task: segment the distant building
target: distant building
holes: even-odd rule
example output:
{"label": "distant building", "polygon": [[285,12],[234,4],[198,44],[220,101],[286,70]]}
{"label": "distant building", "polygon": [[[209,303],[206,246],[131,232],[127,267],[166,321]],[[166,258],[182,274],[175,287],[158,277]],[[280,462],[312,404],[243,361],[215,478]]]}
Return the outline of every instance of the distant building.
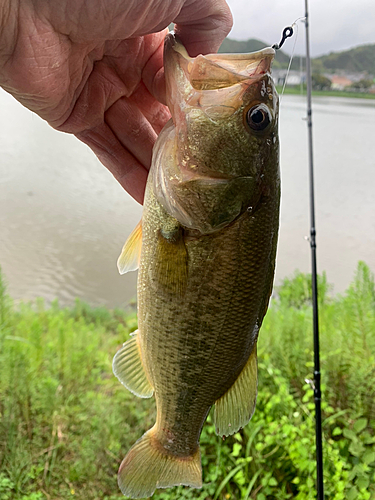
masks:
{"label": "distant building", "polygon": [[287,85],[296,86],[294,85],[299,85],[304,81],[303,76],[301,73],[293,71],[292,73],[291,71],[287,77]]}
{"label": "distant building", "polygon": [[273,78],[277,85],[284,85],[285,79],[286,77],[287,79],[286,85],[295,86],[299,85],[305,82],[306,78],[305,73],[295,70],[291,70],[287,76],[287,70],[283,69],[282,70],[278,69],[274,69],[272,72]]}
{"label": "distant building", "polygon": [[[352,84],[364,79],[367,79],[374,82],[374,85],[370,88],[359,91],[374,92],[375,90],[375,80],[374,75],[371,75],[366,72],[348,72],[341,70],[337,70],[335,74],[327,73],[329,72],[323,74],[324,77],[331,81],[331,90],[348,91],[356,91]],[[288,74],[286,69],[273,69],[272,72],[273,80],[275,81],[276,85],[283,86],[286,78],[286,86],[292,86],[296,87],[306,83],[306,74],[304,71],[290,70]],[[314,77],[314,72],[312,76]]]}
{"label": "distant building", "polygon": [[327,75],[327,76],[331,81],[331,86],[332,90],[342,90],[350,86],[353,82],[354,81],[345,76],[339,75]]}

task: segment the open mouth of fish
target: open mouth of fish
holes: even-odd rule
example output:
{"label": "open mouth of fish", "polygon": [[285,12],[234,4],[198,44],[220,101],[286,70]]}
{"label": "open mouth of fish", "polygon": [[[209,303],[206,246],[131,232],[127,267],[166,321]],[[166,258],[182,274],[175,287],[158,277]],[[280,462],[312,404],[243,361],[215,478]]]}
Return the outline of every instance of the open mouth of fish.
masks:
{"label": "open mouth of fish", "polygon": [[192,87],[196,90],[216,90],[229,87],[235,84],[252,79],[256,79],[265,74],[270,72],[271,65],[275,55],[275,50],[270,47],[265,48],[259,51],[248,54],[217,54],[199,55],[195,58],[191,58],[182,44],[179,41],[177,36],[169,37],[166,41],[166,52],[172,49],[183,57],[179,59],[178,66],[183,70]]}
{"label": "open mouth of fish", "polygon": [[[206,114],[213,116],[219,113],[221,118],[226,114],[230,114],[238,107],[238,103],[250,85],[258,81],[266,74],[270,74],[271,66],[276,51],[270,47],[248,54],[219,54],[199,55],[195,58],[191,58],[177,36],[171,36],[166,39],[165,53],[170,57],[166,57],[165,66],[167,86],[168,105],[171,109],[173,120],[177,126],[178,116],[173,103],[180,102],[182,97],[184,106],[198,106],[205,109]],[[181,98],[176,100],[176,93],[181,93]]]}

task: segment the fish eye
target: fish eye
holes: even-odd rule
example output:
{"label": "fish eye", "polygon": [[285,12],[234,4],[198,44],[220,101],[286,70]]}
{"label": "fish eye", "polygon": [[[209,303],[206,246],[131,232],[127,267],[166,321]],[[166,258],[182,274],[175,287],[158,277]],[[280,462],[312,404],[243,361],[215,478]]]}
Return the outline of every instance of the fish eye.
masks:
{"label": "fish eye", "polygon": [[249,126],[252,130],[258,131],[262,131],[268,126],[271,121],[271,116],[268,107],[264,104],[258,104],[249,109],[246,114],[246,121]]}

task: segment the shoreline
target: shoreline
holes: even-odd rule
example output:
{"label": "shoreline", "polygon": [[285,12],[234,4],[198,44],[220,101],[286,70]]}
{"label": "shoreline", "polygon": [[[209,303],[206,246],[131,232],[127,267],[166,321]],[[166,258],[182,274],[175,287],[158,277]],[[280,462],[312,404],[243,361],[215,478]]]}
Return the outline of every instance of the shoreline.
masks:
{"label": "shoreline", "polygon": [[[375,99],[375,94],[357,92],[339,91],[324,91],[312,90],[312,96],[326,97],[340,97],[359,98],[373,100]],[[300,88],[292,87],[285,87],[284,94],[293,95],[297,95],[306,96],[306,89],[304,88],[302,93]],[[282,90],[282,86],[277,85],[276,88],[277,92],[280,94]]]}

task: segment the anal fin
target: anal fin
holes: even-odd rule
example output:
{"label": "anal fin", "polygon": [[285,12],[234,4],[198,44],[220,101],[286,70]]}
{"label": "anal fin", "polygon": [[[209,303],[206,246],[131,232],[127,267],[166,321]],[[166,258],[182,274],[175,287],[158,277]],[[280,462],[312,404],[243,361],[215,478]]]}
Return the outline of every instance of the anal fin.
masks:
{"label": "anal fin", "polygon": [[234,434],[248,423],[254,413],[257,394],[257,350],[255,345],[252,352],[246,364],[237,379],[231,387],[220,399],[215,402],[214,417],[216,432],[219,436],[226,436]]}
{"label": "anal fin", "polygon": [[125,342],[120,350],[115,354],[112,365],[114,374],[127,389],[137,396],[143,398],[150,398],[153,394],[153,388],[147,376],[142,362],[137,331],[136,331],[129,340]]}

